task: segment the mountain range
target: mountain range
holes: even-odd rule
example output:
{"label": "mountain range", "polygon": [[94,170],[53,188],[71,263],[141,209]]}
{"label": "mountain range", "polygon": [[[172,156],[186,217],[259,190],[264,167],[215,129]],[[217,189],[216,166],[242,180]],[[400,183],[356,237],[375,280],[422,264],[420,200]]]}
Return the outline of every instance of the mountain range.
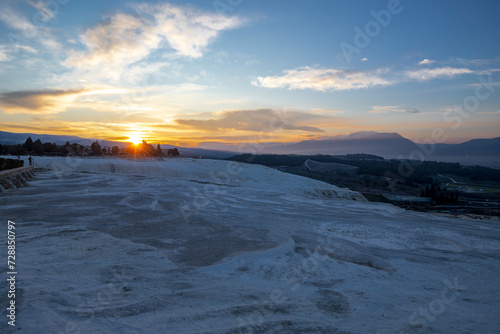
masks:
{"label": "mountain range", "polygon": [[[431,146],[416,143],[396,133],[381,133],[370,131],[364,131],[345,135],[341,135],[319,140],[305,140],[294,143],[249,143],[241,145],[237,145],[215,142],[202,143],[196,148],[179,147],[181,154],[192,157],[217,158],[225,158],[238,153],[273,154],[294,154],[309,155],[322,154],[339,155],[361,153],[373,154],[387,158],[423,158],[430,160],[465,163],[469,165],[476,164],[500,168],[500,137],[488,139],[474,139],[458,144],[445,144],[439,143]],[[34,140],[39,139],[43,142],[52,142],[58,144],[71,143],[75,142],[87,145],[96,140],[100,142],[101,146],[115,146],[123,147],[127,143],[92,138],[88,139],[74,136],[68,136],[25,133],[13,133],[0,131],[0,144],[22,144],[29,136]],[[161,145],[164,149],[174,147],[171,145]]]}
{"label": "mountain range", "polygon": [[[412,154],[416,158],[422,155],[468,157],[500,157],[500,137],[489,139],[475,139],[459,144],[447,144],[437,143],[434,145],[424,145],[416,143],[404,137],[397,133],[380,133],[371,131],[355,132],[348,135],[340,135],[319,140],[305,140],[294,143],[264,143],[240,145],[239,151],[248,152],[278,154],[298,154],[305,155],[324,154],[339,155],[359,153],[365,153],[377,155],[387,158],[398,158],[402,156],[407,159],[412,152],[423,152]],[[213,143],[203,143],[199,145],[200,148],[230,150],[237,151],[238,146],[231,146],[227,144]]]}

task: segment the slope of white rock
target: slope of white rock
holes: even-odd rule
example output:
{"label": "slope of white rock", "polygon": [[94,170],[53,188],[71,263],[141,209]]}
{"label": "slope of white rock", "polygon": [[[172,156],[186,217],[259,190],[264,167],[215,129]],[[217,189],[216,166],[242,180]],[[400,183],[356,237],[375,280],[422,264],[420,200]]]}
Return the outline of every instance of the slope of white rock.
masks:
{"label": "slope of white rock", "polygon": [[[163,161],[133,161],[117,159],[86,159],[36,158],[38,171],[27,187],[0,194],[0,211],[5,231],[7,218],[16,222],[17,244],[17,316],[15,329],[9,329],[4,310],[2,328],[17,333],[497,333],[500,327],[500,251],[500,221],[464,220],[405,211],[391,205],[368,203],[358,193],[264,167],[209,160],[171,159]],[[2,276],[6,277],[7,267],[1,266]]]}

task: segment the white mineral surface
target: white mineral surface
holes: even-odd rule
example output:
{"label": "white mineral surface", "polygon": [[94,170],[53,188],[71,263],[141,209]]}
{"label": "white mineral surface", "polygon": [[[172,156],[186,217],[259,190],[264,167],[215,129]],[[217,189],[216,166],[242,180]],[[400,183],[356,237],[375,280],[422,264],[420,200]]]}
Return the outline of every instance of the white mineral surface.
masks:
{"label": "white mineral surface", "polygon": [[[500,329],[500,227],[498,220],[461,219],[408,211],[386,204],[369,203],[358,193],[313,180],[280,172],[266,167],[211,160],[169,159],[162,161],[135,161],[120,159],[80,159],[37,157],[35,163],[38,170],[27,186],[0,194],[0,214],[6,241],[8,219],[16,222],[16,328],[8,327],[6,288],[2,290],[2,331],[16,333],[361,333],[498,333]],[[2,277],[7,277],[6,260],[1,267]]]}

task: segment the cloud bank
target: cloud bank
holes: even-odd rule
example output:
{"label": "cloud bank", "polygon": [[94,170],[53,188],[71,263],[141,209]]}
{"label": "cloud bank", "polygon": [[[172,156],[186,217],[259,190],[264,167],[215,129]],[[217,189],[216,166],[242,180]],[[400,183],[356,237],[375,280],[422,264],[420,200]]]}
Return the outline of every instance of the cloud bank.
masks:
{"label": "cloud bank", "polygon": [[184,7],[167,4],[152,5],[148,4],[138,4],[131,6],[136,10],[137,15],[120,13],[107,17],[102,21],[88,29],[80,35],[80,40],[85,49],[81,51],[73,51],[71,55],[63,64],[68,67],[74,67],[80,69],[104,71],[108,72],[110,77],[117,79],[128,66],[146,59],[156,51],[161,50],[164,56],[196,58],[200,58],[207,47],[222,31],[233,29],[243,24],[243,20],[237,17],[201,11],[188,7]]}
{"label": "cloud bank", "polygon": [[406,74],[409,78],[414,79],[421,80],[421,81],[433,79],[441,77],[452,77],[458,75],[475,73],[471,70],[466,68],[453,68],[448,66],[444,67],[429,69],[424,69],[406,72]]}
{"label": "cloud bank", "polygon": [[383,85],[388,85],[392,83],[381,76],[386,70],[380,69],[370,72],[342,70],[338,69],[315,69],[307,66],[291,70],[286,70],[282,76],[278,76],[258,77],[252,84],[259,87],[272,88],[303,89],[309,89],[321,91],[327,91],[332,90],[336,91],[366,88]]}
{"label": "cloud bank", "polygon": [[336,91],[351,90],[392,85],[413,80],[423,81],[440,78],[449,78],[464,74],[479,73],[466,68],[443,67],[428,69],[430,68],[407,71],[391,71],[385,68],[381,68],[370,71],[362,71],[335,69],[319,69],[306,66],[291,70],[286,70],[282,76],[275,76],[259,77],[251,83],[255,86],[273,89],[279,88],[292,90],[297,89],[303,90],[308,89],[324,92],[329,91]]}
{"label": "cloud bank", "polygon": [[317,132],[324,132],[320,128],[302,125],[299,124],[308,119],[316,118],[316,115],[306,114],[298,112],[280,112],[270,109],[257,109],[255,110],[244,110],[228,111],[220,113],[218,118],[205,120],[187,119],[177,119],[175,122],[181,125],[200,130],[214,132],[218,132],[228,130],[232,130],[258,132],[269,132],[285,130],[292,131]]}
{"label": "cloud bank", "polygon": [[44,114],[57,113],[61,111],[60,106],[64,104],[62,100],[68,97],[73,97],[82,93],[86,90],[82,89],[78,89],[62,90],[49,89],[45,90],[21,91],[8,92],[0,94],[0,108],[7,113],[17,113]]}

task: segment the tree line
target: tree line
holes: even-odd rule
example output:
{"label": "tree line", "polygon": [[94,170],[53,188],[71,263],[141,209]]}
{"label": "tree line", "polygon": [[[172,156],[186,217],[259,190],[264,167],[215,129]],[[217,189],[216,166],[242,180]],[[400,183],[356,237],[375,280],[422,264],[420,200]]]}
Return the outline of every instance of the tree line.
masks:
{"label": "tree line", "polygon": [[29,136],[23,144],[10,145],[0,144],[0,154],[5,155],[12,155],[16,156],[29,155],[65,156],[108,156],[131,155],[142,157],[150,157],[167,156],[178,157],[180,153],[177,148],[168,149],[165,153],[161,148],[159,144],[155,147],[143,140],[142,143],[135,145],[132,144],[126,147],[111,146],[113,147],[101,146],[97,140],[89,145],[83,145],[75,143],[71,144],[67,142],[63,145],[58,145],[54,143],[47,142],[43,142],[39,139],[34,141]]}
{"label": "tree line", "polygon": [[426,188],[422,190],[420,196],[423,197],[431,198],[434,203],[439,204],[450,204],[459,202],[458,192],[452,192],[435,185],[431,184],[426,186]]}

